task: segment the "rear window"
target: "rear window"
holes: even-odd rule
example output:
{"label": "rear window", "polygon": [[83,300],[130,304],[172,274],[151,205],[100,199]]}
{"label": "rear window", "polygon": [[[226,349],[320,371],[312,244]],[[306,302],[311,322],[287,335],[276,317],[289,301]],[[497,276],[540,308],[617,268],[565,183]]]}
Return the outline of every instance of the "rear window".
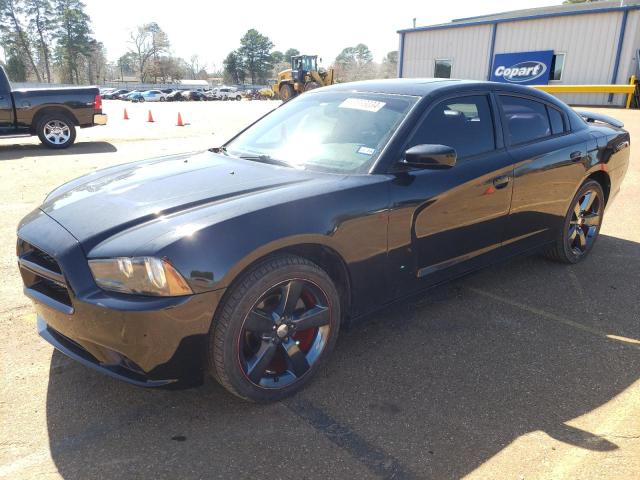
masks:
{"label": "rear window", "polygon": [[544,138],[551,135],[551,127],[545,104],[525,98],[501,95],[500,98],[506,122],[510,145],[515,145],[525,143]]}

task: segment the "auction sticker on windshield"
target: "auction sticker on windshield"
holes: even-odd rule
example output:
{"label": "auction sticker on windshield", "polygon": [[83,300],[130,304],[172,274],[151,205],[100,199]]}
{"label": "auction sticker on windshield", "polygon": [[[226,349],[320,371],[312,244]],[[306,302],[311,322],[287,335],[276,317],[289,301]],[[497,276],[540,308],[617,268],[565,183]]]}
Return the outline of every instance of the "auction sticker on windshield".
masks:
{"label": "auction sticker on windshield", "polygon": [[356,98],[347,98],[338,106],[341,108],[346,108],[359,110],[373,112],[377,112],[384,107],[386,103],[378,101],[366,99]]}
{"label": "auction sticker on windshield", "polygon": [[358,149],[358,153],[368,155],[372,155],[375,153],[375,149],[373,148],[362,146]]}

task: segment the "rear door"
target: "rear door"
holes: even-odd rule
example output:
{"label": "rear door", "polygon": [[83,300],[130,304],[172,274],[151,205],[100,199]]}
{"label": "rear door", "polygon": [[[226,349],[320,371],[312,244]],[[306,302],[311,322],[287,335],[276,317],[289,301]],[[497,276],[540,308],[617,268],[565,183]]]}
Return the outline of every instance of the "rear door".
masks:
{"label": "rear door", "polygon": [[568,206],[585,172],[587,134],[583,132],[571,133],[567,116],[557,107],[538,98],[512,94],[498,94],[506,145],[514,163],[514,180],[512,205],[505,232],[505,246],[514,253],[554,240],[558,229],[562,226]]}
{"label": "rear door", "polygon": [[501,244],[506,217],[509,211],[512,191],[512,161],[503,144],[500,128],[496,129],[495,124],[499,119],[497,105],[487,91],[464,95],[458,95],[435,101],[419,122],[403,150],[419,144],[443,144],[455,148],[458,156],[456,165],[448,169],[418,169],[400,173],[391,185],[392,206],[389,222],[389,253],[390,277],[396,279],[397,296],[414,286],[425,287],[482,265],[494,256]]}

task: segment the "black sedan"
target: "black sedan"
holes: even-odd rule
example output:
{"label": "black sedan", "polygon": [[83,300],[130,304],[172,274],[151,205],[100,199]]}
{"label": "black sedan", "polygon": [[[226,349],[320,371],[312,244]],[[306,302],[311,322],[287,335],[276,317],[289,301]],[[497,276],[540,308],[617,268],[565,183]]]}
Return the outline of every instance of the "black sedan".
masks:
{"label": "black sedan", "polygon": [[92,368],[141,386],[178,386],[199,382],[207,372],[236,396],[255,401],[272,401],[293,393],[309,381],[335,346],[340,326],[406,296],[516,254],[540,250],[555,260],[571,264],[581,261],[594,247],[606,207],[618,192],[629,162],[629,135],[616,120],[598,115],[580,115],[553,97],[527,87],[449,80],[391,80],[343,84],[311,91],[281,106],[222,146],[206,152],[138,162],[97,171],[58,187],[19,225],[17,254],[25,292],[35,303],[39,333],[62,352]]}
{"label": "black sedan", "polygon": [[183,95],[183,91],[177,90],[170,92],[166,97],[166,101],[183,101],[184,99]]}

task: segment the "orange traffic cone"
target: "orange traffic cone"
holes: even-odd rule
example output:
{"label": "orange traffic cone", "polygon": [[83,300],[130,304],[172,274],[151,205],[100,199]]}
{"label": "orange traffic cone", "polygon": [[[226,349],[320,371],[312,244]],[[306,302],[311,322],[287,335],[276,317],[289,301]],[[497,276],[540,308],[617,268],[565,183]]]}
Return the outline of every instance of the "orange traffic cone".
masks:
{"label": "orange traffic cone", "polygon": [[129,120],[129,116],[128,115],[127,110],[125,107],[124,112],[123,119],[125,120]]}
{"label": "orange traffic cone", "polygon": [[180,112],[178,112],[177,122],[177,126],[181,127],[184,126],[184,125]]}
{"label": "orange traffic cone", "polygon": [[148,118],[147,122],[151,123],[155,122],[154,121],[151,110],[149,110],[148,113]]}

